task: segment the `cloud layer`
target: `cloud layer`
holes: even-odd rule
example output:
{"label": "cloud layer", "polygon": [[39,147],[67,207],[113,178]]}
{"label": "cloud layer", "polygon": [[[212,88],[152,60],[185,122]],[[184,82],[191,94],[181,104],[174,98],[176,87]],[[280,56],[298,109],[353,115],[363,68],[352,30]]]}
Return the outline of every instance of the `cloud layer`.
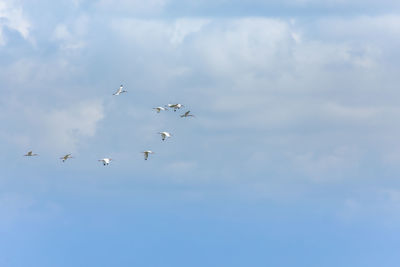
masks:
{"label": "cloud layer", "polygon": [[[399,111],[393,99],[398,96],[396,88],[396,46],[399,41],[395,33],[400,20],[395,16],[358,17],[349,19],[334,18],[317,20],[312,26],[301,19],[277,19],[257,17],[239,18],[182,18],[173,20],[124,18],[112,19],[108,25],[98,24],[94,16],[82,14],[73,22],[60,22],[54,27],[50,44],[54,43],[56,50],[45,54],[44,61],[29,55],[3,67],[4,73],[14,74],[5,78],[7,85],[19,88],[8,92],[16,101],[5,106],[10,110],[29,107],[38,111],[34,119],[21,119],[35,122],[36,127],[47,129],[44,140],[57,140],[74,150],[80,136],[95,136],[96,123],[104,117],[104,108],[100,103],[106,101],[107,105],[116,105],[105,98],[123,81],[146,102],[134,104],[141,110],[172,101],[186,102],[202,115],[192,133],[198,141],[201,137],[195,131],[205,132],[210,141],[218,143],[220,138],[234,142],[241,139],[237,149],[249,154],[250,158],[266,148],[274,144],[273,151],[295,166],[304,166],[306,176],[314,167],[319,176],[325,175],[321,170],[331,173],[331,169],[345,168],[350,159],[355,162],[348,168],[356,168],[371,150],[383,163],[387,154],[396,154],[398,145],[389,146],[385,141],[375,146],[375,140],[392,140],[398,128],[391,123],[398,115]],[[91,102],[92,95],[97,95],[101,102]],[[119,130],[112,129],[113,135],[124,135]],[[243,142],[243,137],[251,139],[247,147]],[[47,91],[51,97],[39,98]],[[368,24],[368,32],[359,28]],[[377,34],[383,36],[378,40],[372,37]],[[106,34],[96,36],[100,30]],[[75,50],[71,54],[64,50]],[[97,62],[103,62],[100,69]]]}
{"label": "cloud layer", "polygon": [[[399,16],[391,14],[359,15],[344,17],[317,17],[310,20],[300,16],[291,18],[254,16],[232,17],[223,16],[163,18],[162,14],[173,2],[156,1],[146,5],[124,2],[117,8],[147,10],[146,16],[128,15],[121,11],[122,16],[104,15],[104,10],[114,8],[109,1],[100,1],[94,5],[79,0],[69,10],[82,9],[54,21],[51,26],[36,28],[32,33],[22,10],[8,3],[2,5],[2,29],[11,27],[24,37],[36,40],[36,45],[7,32],[1,50],[6,57],[1,67],[0,118],[5,127],[0,130],[1,139],[7,153],[21,154],[35,148],[53,154],[76,152],[83,158],[77,162],[77,169],[97,172],[96,158],[106,156],[120,157],[119,177],[130,176],[132,160],[143,160],[140,151],[151,149],[157,152],[152,160],[158,164],[156,169],[138,165],[135,171],[154,178],[168,176],[176,184],[188,186],[215,183],[251,197],[256,195],[245,191],[256,188],[260,197],[287,198],[290,191],[295,197],[322,184],[358,183],[360,176],[375,182],[377,172],[390,169],[389,178],[398,171],[400,143],[396,140],[400,130],[396,123],[400,111],[397,104],[399,25]],[[154,114],[151,107],[182,101],[197,117],[191,120],[180,119],[176,113]],[[161,143],[155,132],[169,130],[175,135],[169,142]],[[120,98],[111,95],[121,82],[129,92]],[[10,23],[12,11],[20,17],[20,23]],[[32,17],[36,25],[44,25],[46,18]],[[299,188],[297,183],[311,184]],[[386,192],[385,185],[378,188]],[[295,5],[305,5],[304,1]]]}

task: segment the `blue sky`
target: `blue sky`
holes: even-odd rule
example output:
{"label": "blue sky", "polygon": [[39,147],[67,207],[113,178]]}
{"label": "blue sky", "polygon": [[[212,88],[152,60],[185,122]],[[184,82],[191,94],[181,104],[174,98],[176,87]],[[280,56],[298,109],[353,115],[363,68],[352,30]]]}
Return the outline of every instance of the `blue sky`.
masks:
{"label": "blue sky", "polygon": [[[318,1],[314,0],[282,1],[198,1],[192,3],[178,0],[120,1],[102,0],[96,1],[0,0],[0,163],[0,266],[312,266],[398,266],[400,238],[400,168],[399,116],[400,6],[399,1]],[[151,108],[175,102],[184,103],[197,117],[182,119],[172,111],[156,114]],[[163,143],[156,132],[171,131],[173,137]],[[116,159],[106,168],[96,161],[104,156]],[[123,83],[128,93],[117,97],[111,95]],[[139,152],[148,149],[156,151],[147,162]],[[71,152],[76,157],[61,164],[59,157]],[[31,149],[40,157],[28,158],[21,156]]]}

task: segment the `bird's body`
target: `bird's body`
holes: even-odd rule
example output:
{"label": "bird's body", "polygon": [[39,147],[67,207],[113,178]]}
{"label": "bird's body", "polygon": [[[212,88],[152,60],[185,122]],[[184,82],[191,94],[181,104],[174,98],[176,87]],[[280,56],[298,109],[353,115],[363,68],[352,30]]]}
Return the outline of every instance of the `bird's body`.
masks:
{"label": "bird's body", "polygon": [[154,152],[149,150],[148,151],[144,151],[142,152],[144,155],[144,159],[147,160],[149,155],[150,154],[154,154]]}
{"label": "bird's body", "polygon": [[59,159],[63,160],[61,161],[64,162],[68,159],[71,158],[74,158],[70,155],[72,154],[67,154]]}
{"label": "bird's body", "polygon": [[178,103],[176,104],[168,104],[167,107],[171,108],[175,111],[174,112],[179,109],[185,106],[183,105]]}
{"label": "bird's body", "polygon": [[119,89],[112,95],[114,95],[118,96],[119,95],[122,93],[128,92],[125,90],[123,90],[123,85],[120,85]]}
{"label": "bird's body", "polygon": [[190,111],[188,111],[186,112],[182,115],[179,116],[182,117],[196,117],[194,115],[190,114],[189,115]]}
{"label": "bird's body", "polygon": [[34,156],[38,156],[38,154],[35,154],[31,151],[28,152],[28,153],[23,156],[29,156],[27,157]]}
{"label": "bird's body", "polygon": [[160,111],[165,111],[169,109],[162,107],[156,107],[152,109],[156,110],[157,113],[160,113]]}
{"label": "bird's body", "polygon": [[172,135],[168,132],[159,132],[159,134],[161,135],[163,142],[166,138],[170,138]]}
{"label": "bird's body", "polygon": [[110,163],[112,159],[110,158],[105,158],[97,160],[101,162],[102,162],[104,166],[109,165],[109,163]]}

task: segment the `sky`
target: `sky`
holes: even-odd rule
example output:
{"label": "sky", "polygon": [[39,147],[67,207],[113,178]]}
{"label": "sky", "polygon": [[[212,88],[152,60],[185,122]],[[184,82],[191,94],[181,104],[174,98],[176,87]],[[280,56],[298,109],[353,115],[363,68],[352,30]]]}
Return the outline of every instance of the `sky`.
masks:
{"label": "sky", "polygon": [[[400,241],[400,114],[398,85],[400,81],[400,2],[392,0],[325,0],[244,1],[120,0],[0,0],[0,222],[0,266],[10,267],[125,266],[208,266],[213,267],[324,266],[398,266]],[[180,102],[186,106],[182,110],[157,113],[151,108]],[[170,131],[173,136],[163,142],[157,132]],[[121,83],[128,92],[119,96],[112,96]],[[97,160],[106,157],[114,159],[109,166],[104,166]],[[155,151],[146,162],[140,152],[145,150]],[[196,118],[182,118],[178,116],[189,109]],[[62,163],[59,157],[71,152],[74,158]],[[40,156],[27,158],[22,156],[31,150]]]}

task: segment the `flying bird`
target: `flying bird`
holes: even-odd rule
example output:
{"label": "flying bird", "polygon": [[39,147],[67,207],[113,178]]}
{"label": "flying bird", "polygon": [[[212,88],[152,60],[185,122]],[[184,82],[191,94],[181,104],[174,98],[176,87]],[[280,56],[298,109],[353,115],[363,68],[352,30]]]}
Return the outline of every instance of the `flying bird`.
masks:
{"label": "flying bird", "polygon": [[166,138],[170,138],[171,136],[171,134],[167,132],[160,132],[157,134],[160,134],[162,138],[163,142]]}
{"label": "flying bird", "polygon": [[119,89],[112,95],[114,95],[118,96],[119,95],[122,93],[128,92],[125,90],[123,90],[123,85],[120,85]]}
{"label": "flying bird", "polygon": [[194,115],[190,114],[189,115],[190,111],[188,111],[186,112],[182,115],[179,116],[182,117],[196,117]]}
{"label": "flying bird", "polygon": [[65,162],[67,159],[72,158],[74,158],[70,155],[72,154],[66,154],[66,155],[60,158],[61,160],[62,158],[62,162]]}
{"label": "flying bird", "polygon": [[157,113],[160,113],[160,111],[165,111],[169,109],[162,107],[156,107],[152,109],[156,110]]}
{"label": "flying bird", "polygon": [[31,152],[33,151],[29,151],[28,153],[23,156],[30,156],[28,157],[33,156],[38,156],[38,154],[35,154]]}
{"label": "flying bird", "polygon": [[110,158],[105,158],[98,160],[98,161],[102,162],[104,166],[109,165],[109,163],[110,163],[112,159]]}
{"label": "flying bird", "polygon": [[178,103],[176,104],[170,104],[166,105],[166,107],[173,108],[174,110],[174,112],[179,109],[185,106],[183,105]]}
{"label": "flying bird", "polygon": [[150,154],[154,154],[154,152],[149,150],[148,151],[144,151],[142,152],[144,155],[144,159],[147,160],[149,155]]}

